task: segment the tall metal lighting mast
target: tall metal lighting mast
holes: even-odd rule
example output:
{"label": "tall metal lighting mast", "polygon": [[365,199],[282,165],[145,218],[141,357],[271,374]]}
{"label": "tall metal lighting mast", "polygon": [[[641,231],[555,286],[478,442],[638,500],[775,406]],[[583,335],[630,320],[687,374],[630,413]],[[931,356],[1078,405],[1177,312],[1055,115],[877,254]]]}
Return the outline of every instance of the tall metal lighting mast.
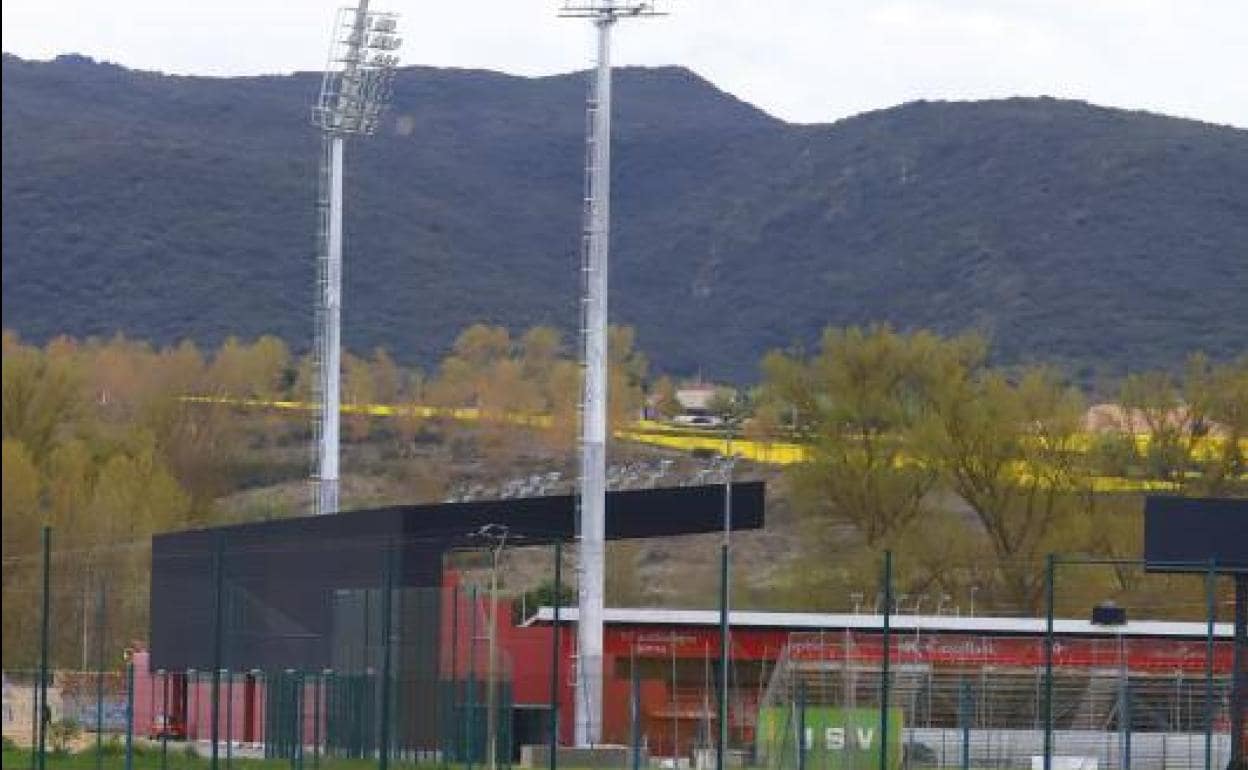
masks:
{"label": "tall metal lighting mast", "polygon": [[603,686],[603,631],[608,371],[608,264],[610,221],[610,155],[611,87],[610,32],[617,19],[658,15],[653,3],[634,0],[567,0],[559,15],[592,20],[597,30],[597,61],[587,106],[586,171],[584,201],[582,330],[584,376],[581,409],[579,519],[578,639],[576,664],[575,739],[577,746],[591,746],[601,741]]}
{"label": "tall metal lighting mast", "polygon": [[339,507],[339,465],[341,346],[340,341],[342,282],[342,192],[344,139],[350,135],[373,135],[390,96],[400,39],[396,34],[397,14],[368,11],[369,0],[360,0],[356,8],[341,8],[336,16],[328,58],[318,99],[312,110],[312,123],[322,130],[322,155],[320,164],[318,198],[318,271],[317,336],[314,352],[317,370],[317,468],[314,513],[335,513]]}

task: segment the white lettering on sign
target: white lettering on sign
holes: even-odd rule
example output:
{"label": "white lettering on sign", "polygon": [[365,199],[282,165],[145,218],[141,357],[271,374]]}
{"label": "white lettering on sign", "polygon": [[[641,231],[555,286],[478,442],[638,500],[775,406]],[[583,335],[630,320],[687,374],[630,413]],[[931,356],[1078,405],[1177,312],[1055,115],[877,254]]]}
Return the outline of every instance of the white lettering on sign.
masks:
{"label": "white lettering on sign", "polygon": [[[851,734],[847,728],[839,727],[825,727],[824,732],[824,745],[826,751],[842,751],[851,747],[849,737],[854,737],[852,748],[863,751],[869,751],[874,741],[875,728],[857,726]],[[814,746],[815,729],[808,726],[805,730],[803,743],[805,750],[812,750]]]}

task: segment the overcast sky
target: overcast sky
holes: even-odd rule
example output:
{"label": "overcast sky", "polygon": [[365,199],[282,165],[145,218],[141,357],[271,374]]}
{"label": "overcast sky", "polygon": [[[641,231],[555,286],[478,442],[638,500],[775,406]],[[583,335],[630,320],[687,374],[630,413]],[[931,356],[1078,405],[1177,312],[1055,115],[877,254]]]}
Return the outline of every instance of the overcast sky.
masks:
{"label": "overcast sky", "polygon": [[[1142,109],[1248,128],[1248,0],[659,0],[668,17],[624,22],[614,37],[616,64],[687,66],[726,90],[788,121],[826,121],[915,99],[973,99],[1019,95],[1046,95],[1083,99],[1099,104]],[[138,68],[185,74],[221,75],[275,73],[322,68],[335,1],[311,0],[3,0],[3,50],[33,59],[74,51]],[[589,66],[592,40],[588,22],[556,18],[560,0],[477,0],[465,1],[374,0],[373,8],[400,11],[404,63],[491,69],[526,75],[559,73]]]}

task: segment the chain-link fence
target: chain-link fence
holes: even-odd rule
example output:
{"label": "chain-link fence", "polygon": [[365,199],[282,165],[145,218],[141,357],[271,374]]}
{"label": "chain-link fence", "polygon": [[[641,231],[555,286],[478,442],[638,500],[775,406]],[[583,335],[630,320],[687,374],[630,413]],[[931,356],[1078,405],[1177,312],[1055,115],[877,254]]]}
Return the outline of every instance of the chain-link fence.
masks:
{"label": "chain-link fence", "polygon": [[[733,611],[726,629],[718,608],[684,609],[654,598],[608,609],[602,664],[604,703],[601,738],[593,748],[572,748],[579,699],[572,559],[555,558],[559,545],[522,543],[542,592],[500,585],[497,545],[469,545],[451,553],[424,540],[343,538],[331,544],[231,542],[207,531],[141,558],[133,551],[84,554],[57,549],[5,567],[4,767],[56,768],[327,767],[451,767],[684,768],[754,767],[781,770],[896,768],[1201,768],[1227,768],[1233,751],[1232,671],[1245,660],[1232,644],[1233,581],[1211,569],[1184,575],[1149,574],[1139,562],[1056,559],[1040,567],[1043,612],[985,615],[936,598],[897,595],[890,567],[882,567],[875,599],[852,594],[820,613],[793,613],[776,606]],[[718,537],[683,540],[686,557],[704,562],[710,586],[727,578]],[[1098,594],[1118,597],[1117,605],[1095,605]]]}

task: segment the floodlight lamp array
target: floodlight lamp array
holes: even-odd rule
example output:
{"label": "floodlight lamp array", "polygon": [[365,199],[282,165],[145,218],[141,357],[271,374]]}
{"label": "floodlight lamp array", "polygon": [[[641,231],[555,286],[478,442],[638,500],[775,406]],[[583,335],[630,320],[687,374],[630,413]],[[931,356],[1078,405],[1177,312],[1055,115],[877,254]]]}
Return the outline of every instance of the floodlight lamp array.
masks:
{"label": "floodlight lamp array", "polygon": [[335,134],[371,134],[375,132],[392,93],[394,74],[400,58],[395,52],[401,47],[402,40],[397,34],[397,15],[389,12],[359,12],[355,9],[345,8],[339,11],[320,93],[312,111],[312,122],[324,131]]}
{"label": "floodlight lamp array", "polygon": [[611,20],[620,17],[653,16],[667,15],[657,9],[654,0],[566,0],[559,12],[559,16],[566,17],[597,18]]}

